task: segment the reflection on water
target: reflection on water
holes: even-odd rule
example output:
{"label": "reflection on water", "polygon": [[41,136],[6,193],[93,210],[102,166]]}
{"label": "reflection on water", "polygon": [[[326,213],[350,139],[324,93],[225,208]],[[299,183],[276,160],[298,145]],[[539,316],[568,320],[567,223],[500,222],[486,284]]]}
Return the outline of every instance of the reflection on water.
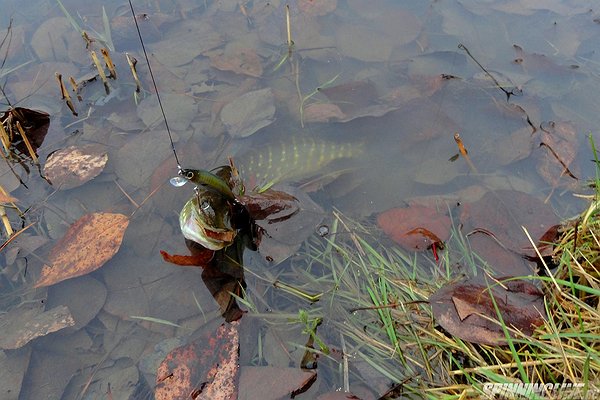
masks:
{"label": "reflection on water", "polygon": [[[386,210],[413,204],[437,205],[474,229],[484,227],[503,237],[522,235],[519,229],[500,225],[504,218],[477,220],[488,209],[507,209],[514,221],[523,220],[520,213],[543,209],[543,215],[570,216],[582,207],[571,196],[593,172],[587,134],[598,138],[598,18],[591,3],[566,1],[545,6],[523,2],[379,2],[377,6],[358,0],[289,1],[293,49],[286,47],[285,1],[141,2],[135,6],[182,167],[213,169],[232,156],[250,181],[261,174],[267,181],[293,185],[308,193],[326,211],[314,221],[329,223],[333,207],[351,218],[370,218]],[[42,166],[50,152],[70,146],[100,145],[108,155],[108,164],[97,178],[71,190],[49,185],[34,168],[3,160],[0,164],[0,186],[15,199],[23,218],[11,207],[6,208],[13,229],[28,228],[2,250],[0,290],[2,313],[43,301],[46,308],[68,304],[76,324],[2,354],[1,365],[14,372],[14,386],[1,393],[3,398],[99,398],[110,392],[115,399],[151,397],[158,361],[198,329],[219,318],[219,308],[203,284],[200,271],[168,265],[158,252],[185,253],[185,245],[177,223],[179,211],[192,192],[189,187],[175,188],[164,183],[178,172],[128,8],[118,1],[102,5],[64,0],[67,18],[58,3],[5,1],[1,26],[2,81],[7,103],[49,112],[52,124],[38,153]],[[270,267],[262,254],[253,253],[246,256],[249,304],[239,303],[249,312],[241,359],[242,365],[298,366],[303,354],[288,343],[307,343],[300,323],[275,329],[261,318],[276,309],[292,320],[307,305],[271,288],[278,275],[301,261],[299,256]],[[77,218],[95,211],[122,213],[131,217],[120,252],[96,272],[43,289],[31,289],[51,248]],[[336,360],[327,358],[319,367],[319,381],[303,399],[341,387]],[[326,318],[318,333],[332,349],[341,347],[334,325],[344,316],[322,304],[314,309]],[[108,79],[108,95],[89,54],[107,48],[116,68],[116,79]],[[371,370],[351,369],[350,388],[368,399],[381,395],[385,387],[367,389]],[[80,100],[72,93],[75,117],[61,98],[55,74],[61,74],[68,90],[69,77],[81,85]],[[125,53],[135,57],[143,91],[139,96]],[[454,135],[458,132],[468,153],[460,155]],[[86,44],[79,29],[85,30],[92,41]],[[549,223],[532,217],[531,225]]]}

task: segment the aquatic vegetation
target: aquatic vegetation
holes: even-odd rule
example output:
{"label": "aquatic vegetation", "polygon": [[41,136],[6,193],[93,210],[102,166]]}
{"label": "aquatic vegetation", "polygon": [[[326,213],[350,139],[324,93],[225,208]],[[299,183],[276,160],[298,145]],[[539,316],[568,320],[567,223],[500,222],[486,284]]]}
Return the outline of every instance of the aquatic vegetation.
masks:
{"label": "aquatic vegetation", "polygon": [[[310,239],[303,261],[277,278],[298,288],[320,293],[319,301],[310,307],[310,316],[324,320],[319,334],[330,339],[325,344],[330,348],[342,345],[328,330],[343,335],[351,374],[371,387],[385,387],[387,379],[395,383],[388,393],[392,398],[400,393],[418,395],[433,399],[442,396],[481,396],[486,383],[519,382],[571,382],[585,385],[581,390],[600,390],[597,384],[600,374],[600,333],[598,329],[600,318],[597,307],[599,277],[591,272],[596,269],[587,258],[584,264],[569,256],[551,276],[523,276],[518,278],[538,287],[545,297],[544,312],[548,317],[538,321],[538,328],[525,333],[504,321],[495,305],[482,316],[491,324],[498,324],[505,346],[479,344],[449,334],[438,324],[428,300],[435,291],[461,279],[457,264],[462,258],[472,257],[461,243],[465,238],[455,228],[440,258],[439,264],[425,257],[407,255],[397,248],[386,246],[368,224],[359,223],[337,214],[326,239]],[[282,325],[277,313],[271,315],[252,311],[276,326]],[[279,307],[282,317],[295,306]],[[382,377],[375,379],[364,371],[376,371]],[[313,350],[325,358],[323,351]],[[251,295],[247,302],[255,301]],[[535,317],[535,309],[529,312]],[[297,295],[302,300],[301,290]]]}

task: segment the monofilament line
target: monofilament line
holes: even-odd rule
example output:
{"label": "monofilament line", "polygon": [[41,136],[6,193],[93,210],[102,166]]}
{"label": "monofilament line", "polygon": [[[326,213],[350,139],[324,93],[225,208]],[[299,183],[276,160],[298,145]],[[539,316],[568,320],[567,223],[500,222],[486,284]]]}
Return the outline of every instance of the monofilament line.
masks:
{"label": "monofilament line", "polygon": [[158,101],[159,107],[163,116],[164,121],[176,162],[179,170],[181,170],[181,165],[178,158],[166,116],[161,100],[161,99],[152,70],[144,43],[142,38],[140,29],[137,20],[133,5],[131,0],[128,0],[133,17],[133,18],[145,58],[147,63],[153,86],[155,90]]}

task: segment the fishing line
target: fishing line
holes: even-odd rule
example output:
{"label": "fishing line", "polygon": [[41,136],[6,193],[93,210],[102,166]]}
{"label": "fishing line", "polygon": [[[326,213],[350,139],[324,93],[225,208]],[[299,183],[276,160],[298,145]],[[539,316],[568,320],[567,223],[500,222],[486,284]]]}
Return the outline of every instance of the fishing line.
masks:
{"label": "fishing line", "polygon": [[159,107],[161,111],[169,138],[171,146],[177,165],[179,171],[183,170],[178,158],[166,116],[162,103],[160,95],[156,83],[143,40],[137,20],[133,5],[131,0],[128,0],[138,35],[141,44],[145,59],[146,59],[153,86],[155,90],[158,101]]}

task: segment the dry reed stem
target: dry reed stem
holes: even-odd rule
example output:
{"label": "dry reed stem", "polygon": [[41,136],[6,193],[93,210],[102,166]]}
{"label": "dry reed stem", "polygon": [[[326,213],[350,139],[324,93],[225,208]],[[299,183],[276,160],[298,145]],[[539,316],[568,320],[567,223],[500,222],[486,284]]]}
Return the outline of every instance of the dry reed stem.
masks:
{"label": "dry reed stem", "polygon": [[12,236],[14,232],[10,224],[10,222],[6,213],[4,206],[0,205],[0,218],[1,218],[8,237]]}
{"label": "dry reed stem", "polygon": [[109,87],[107,78],[104,69],[101,64],[97,56],[96,52],[92,50],[90,53],[91,58],[97,69],[99,75],[104,85],[107,96],[110,92],[110,88]]}
{"label": "dry reed stem", "polygon": [[16,125],[23,140],[33,161],[37,164],[39,164],[39,160],[26,134],[19,121],[16,121]]}
{"label": "dry reed stem", "polygon": [[0,141],[1,141],[7,155],[10,155],[10,140],[7,132],[6,131],[3,123],[0,123]]}
{"label": "dry reed stem", "polygon": [[126,54],[126,58],[133,76],[136,83],[136,93],[140,93],[141,91],[141,86],[142,88],[136,69],[137,59],[127,53]]}
{"label": "dry reed stem", "polygon": [[114,80],[115,79],[117,78],[116,69],[112,60],[109,53],[108,49],[104,48],[101,48],[101,53],[103,57],[107,67],[110,73],[110,78],[111,76]]}

